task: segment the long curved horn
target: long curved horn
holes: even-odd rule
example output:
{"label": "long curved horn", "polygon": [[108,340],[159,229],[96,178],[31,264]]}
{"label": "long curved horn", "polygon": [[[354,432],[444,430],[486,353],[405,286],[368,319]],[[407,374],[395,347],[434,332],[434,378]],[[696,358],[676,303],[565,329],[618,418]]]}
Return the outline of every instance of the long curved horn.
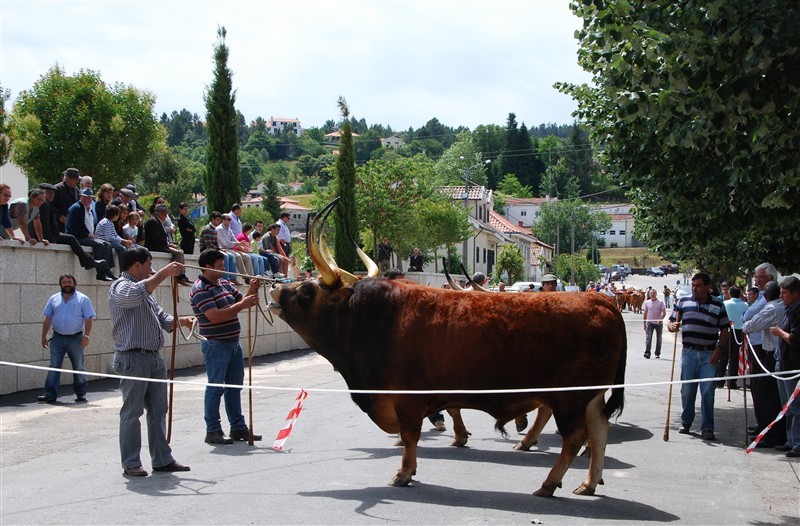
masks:
{"label": "long curved horn", "polygon": [[[321,255],[328,265],[340,278],[344,283],[351,284],[358,282],[358,278],[352,274],[338,267],[331,253],[326,241],[326,235],[323,228],[321,230],[319,241],[320,251]],[[327,221],[327,217],[332,212],[333,208],[331,208],[324,212],[323,224]]]}
{"label": "long curved horn", "polygon": [[446,258],[443,257],[442,259],[445,276],[448,283],[452,289],[460,291],[466,290],[463,288],[454,281],[448,272],[447,267]]}
{"label": "long curved horn", "polygon": [[318,232],[323,229],[328,214],[340,199],[338,197],[322,209],[312,221],[307,241],[307,248],[311,259],[320,274],[320,280],[324,285],[332,287],[342,280],[336,268],[332,268],[331,266],[322,254],[321,243],[321,239]]}
{"label": "long curved horn", "polygon": [[360,259],[364,264],[367,270],[368,277],[378,277],[380,272],[377,264],[362,250],[351,236],[351,240]]}

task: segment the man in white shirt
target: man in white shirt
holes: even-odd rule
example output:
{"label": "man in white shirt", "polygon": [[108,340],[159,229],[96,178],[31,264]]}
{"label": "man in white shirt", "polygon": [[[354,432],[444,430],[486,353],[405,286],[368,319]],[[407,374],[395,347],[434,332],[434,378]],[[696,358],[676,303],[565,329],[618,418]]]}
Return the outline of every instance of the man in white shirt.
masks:
{"label": "man in white shirt", "polygon": [[242,211],[241,206],[238,202],[232,205],[230,213],[231,220],[230,225],[230,229],[235,239],[238,235],[242,233],[242,223],[240,218]]}
{"label": "man in white shirt", "polygon": [[658,299],[656,290],[652,288],[649,292],[649,298],[645,303],[643,309],[643,315],[644,327],[646,334],[646,347],[644,357],[649,360],[651,353],[652,336],[655,331],[656,337],[655,358],[660,358],[662,341],[663,318],[666,316],[666,308],[664,302]]}
{"label": "man in white shirt", "polygon": [[278,234],[278,239],[287,257],[291,256],[291,234],[288,225],[290,214],[287,212],[282,212],[277,223],[280,227]]}
{"label": "man in white shirt", "polygon": [[222,223],[216,229],[218,244],[220,249],[227,253],[235,256],[237,264],[237,269],[240,274],[253,275],[253,269],[251,260],[249,256],[243,257],[242,253],[234,249],[239,245],[230,227],[232,222],[232,218],[231,214],[222,214]]}

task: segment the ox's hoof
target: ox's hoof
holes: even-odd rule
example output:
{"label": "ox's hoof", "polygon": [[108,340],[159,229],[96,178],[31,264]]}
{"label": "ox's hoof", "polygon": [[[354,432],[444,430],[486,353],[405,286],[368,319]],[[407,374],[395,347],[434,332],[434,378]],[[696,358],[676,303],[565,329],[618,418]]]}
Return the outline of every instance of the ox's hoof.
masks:
{"label": "ox's hoof", "polygon": [[534,441],[531,445],[527,445],[522,441],[519,442],[513,446],[513,449],[519,451],[529,451],[531,447],[536,445],[538,441]]}
{"label": "ox's hoof", "polygon": [[573,494],[583,496],[593,496],[595,493],[595,489],[585,484],[587,483],[583,483],[573,491]]}
{"label": "ox's hoof", "polygon": [[555,488],[550,489],[543,486],[538,490],[533,493],[534,496],[541,497],[553,497],[555,489]]}
{"label": "ox's hoof", "polygon": [[389,483],[390,486],[396,487],[400,487],[409,486],[412,480],[411,476],[407,477],[398,472]]}
{"label": "ox's hoof", "polygon": [[462,447],[466,446],[469,437],[472,433],[467,432],[462,434],[456,434],[451,444],[452,447]]}

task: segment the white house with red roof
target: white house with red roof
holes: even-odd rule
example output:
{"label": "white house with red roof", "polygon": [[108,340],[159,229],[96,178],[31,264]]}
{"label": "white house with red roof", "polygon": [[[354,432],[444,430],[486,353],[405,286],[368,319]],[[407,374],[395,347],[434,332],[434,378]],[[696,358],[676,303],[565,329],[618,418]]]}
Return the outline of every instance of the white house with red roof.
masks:
{"label": "white house with red roof", "polygon": [[521,224],[526,227],[530,227],[538,221],[541,208],[544,203],[554,203],[558,201],[558,197],[550,197],[549,195],[542,198],[527,198],[505,197],[505,203],[503,207],[503,214],[512,224]]}
{"label": "white house with red roof", "polygon": [[265,123],[267,131],[273,135],[285,130],[293,131],[297,136],[301,135],[303,130],[301,126],[301,121],[297,118],[287,118],[271,116]]}

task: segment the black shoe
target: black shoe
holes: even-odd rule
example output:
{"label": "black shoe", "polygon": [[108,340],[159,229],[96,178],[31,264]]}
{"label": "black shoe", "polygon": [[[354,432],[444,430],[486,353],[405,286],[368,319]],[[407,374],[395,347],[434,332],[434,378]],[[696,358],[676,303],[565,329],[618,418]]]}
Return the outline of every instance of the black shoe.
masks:
{"label": "black shoe", "polygon": [[209,444],[218,445],[229,445],[233,443],[233,440],[230,438],[226,438],[222,432],[207,432],[205,439],[205,443]]}
{"label": "black shoe", "polygon": [[[230,429],[230,438],[234,441],[249,441],[250,433],[249,428],[245,428],[241,429]],[[263,436],[259,435],[253,434],[253,441],[261,441]]]}
{"label": "black shoe", "polygon": [[45,395],[41,395],[43,396],[38,396],[37,399],[40,402],[48,403],[51,404],[55,404],[57,399],[49,397]]}
{"label": "black shoe", "polygon": [[655,358],[658,359],[660,359],[660,354],[655,354]]}
{"label": "black shoe", "polygon": [[791,450],[792,450],[792,448],[786,444],[784,444],[786,443],[774,446],[775,451],[787,452]]}
{"label": "black shoe", "polygon": [[155,472],[177,472],[190,471],[190,467],[179,463],[174,460],[165,466],[158,467],[154,467],[153,470]]}
{"label": "black shoe", "polygon": [[140,466],[131,468],[124,468],[124,474],[129,476],[138,477],[145,477],[149,474]]}
{"label": "black shoe", "polygon": [[793,449],[788,451],[785,454],[786,457],[793,458],[800,458],[800,450]]}
{"label": "black shoe", "polygon": [[650,355],[651,356],[649,352],[645,352],[644,354],[644,358],[646,359],[650,359]]}
{"label": "black shoe", "polygon": [[114,278],[110,277],[107,273],[103,272],[97,272],[96,276],[96,280],[106,282],[110,282],[114,281]]}
{"label": "black shoe", "polygon": [[682,424],[680,430],[679,428],[678,433],[683,434],[690,434],[690,425],[686,424]]}
{"label": "black shoe", "polygon": [[98,273],[99,272],[106,269],[108,264],[105,260],[92,260],[88,260],[84,265],[82,265],[84,269],[88,270],[93,269],[98,269]]}
{"label": "black shoe", "polygon": [[109,269],[105,271],[105,275],[113,281],[117,279],[118,279],[111,271],[110,269]]}
{"label": "black shoe", "polygon": [[703,430],[702,433],[702,439],[708,441],[716,441],[715,436],[713,431],[709,430]]}
{"label": "black shoe", "polygon": [[84,396],[77,396],[75,402],[78,403],[88,403],[88,401],[86,397]]}

